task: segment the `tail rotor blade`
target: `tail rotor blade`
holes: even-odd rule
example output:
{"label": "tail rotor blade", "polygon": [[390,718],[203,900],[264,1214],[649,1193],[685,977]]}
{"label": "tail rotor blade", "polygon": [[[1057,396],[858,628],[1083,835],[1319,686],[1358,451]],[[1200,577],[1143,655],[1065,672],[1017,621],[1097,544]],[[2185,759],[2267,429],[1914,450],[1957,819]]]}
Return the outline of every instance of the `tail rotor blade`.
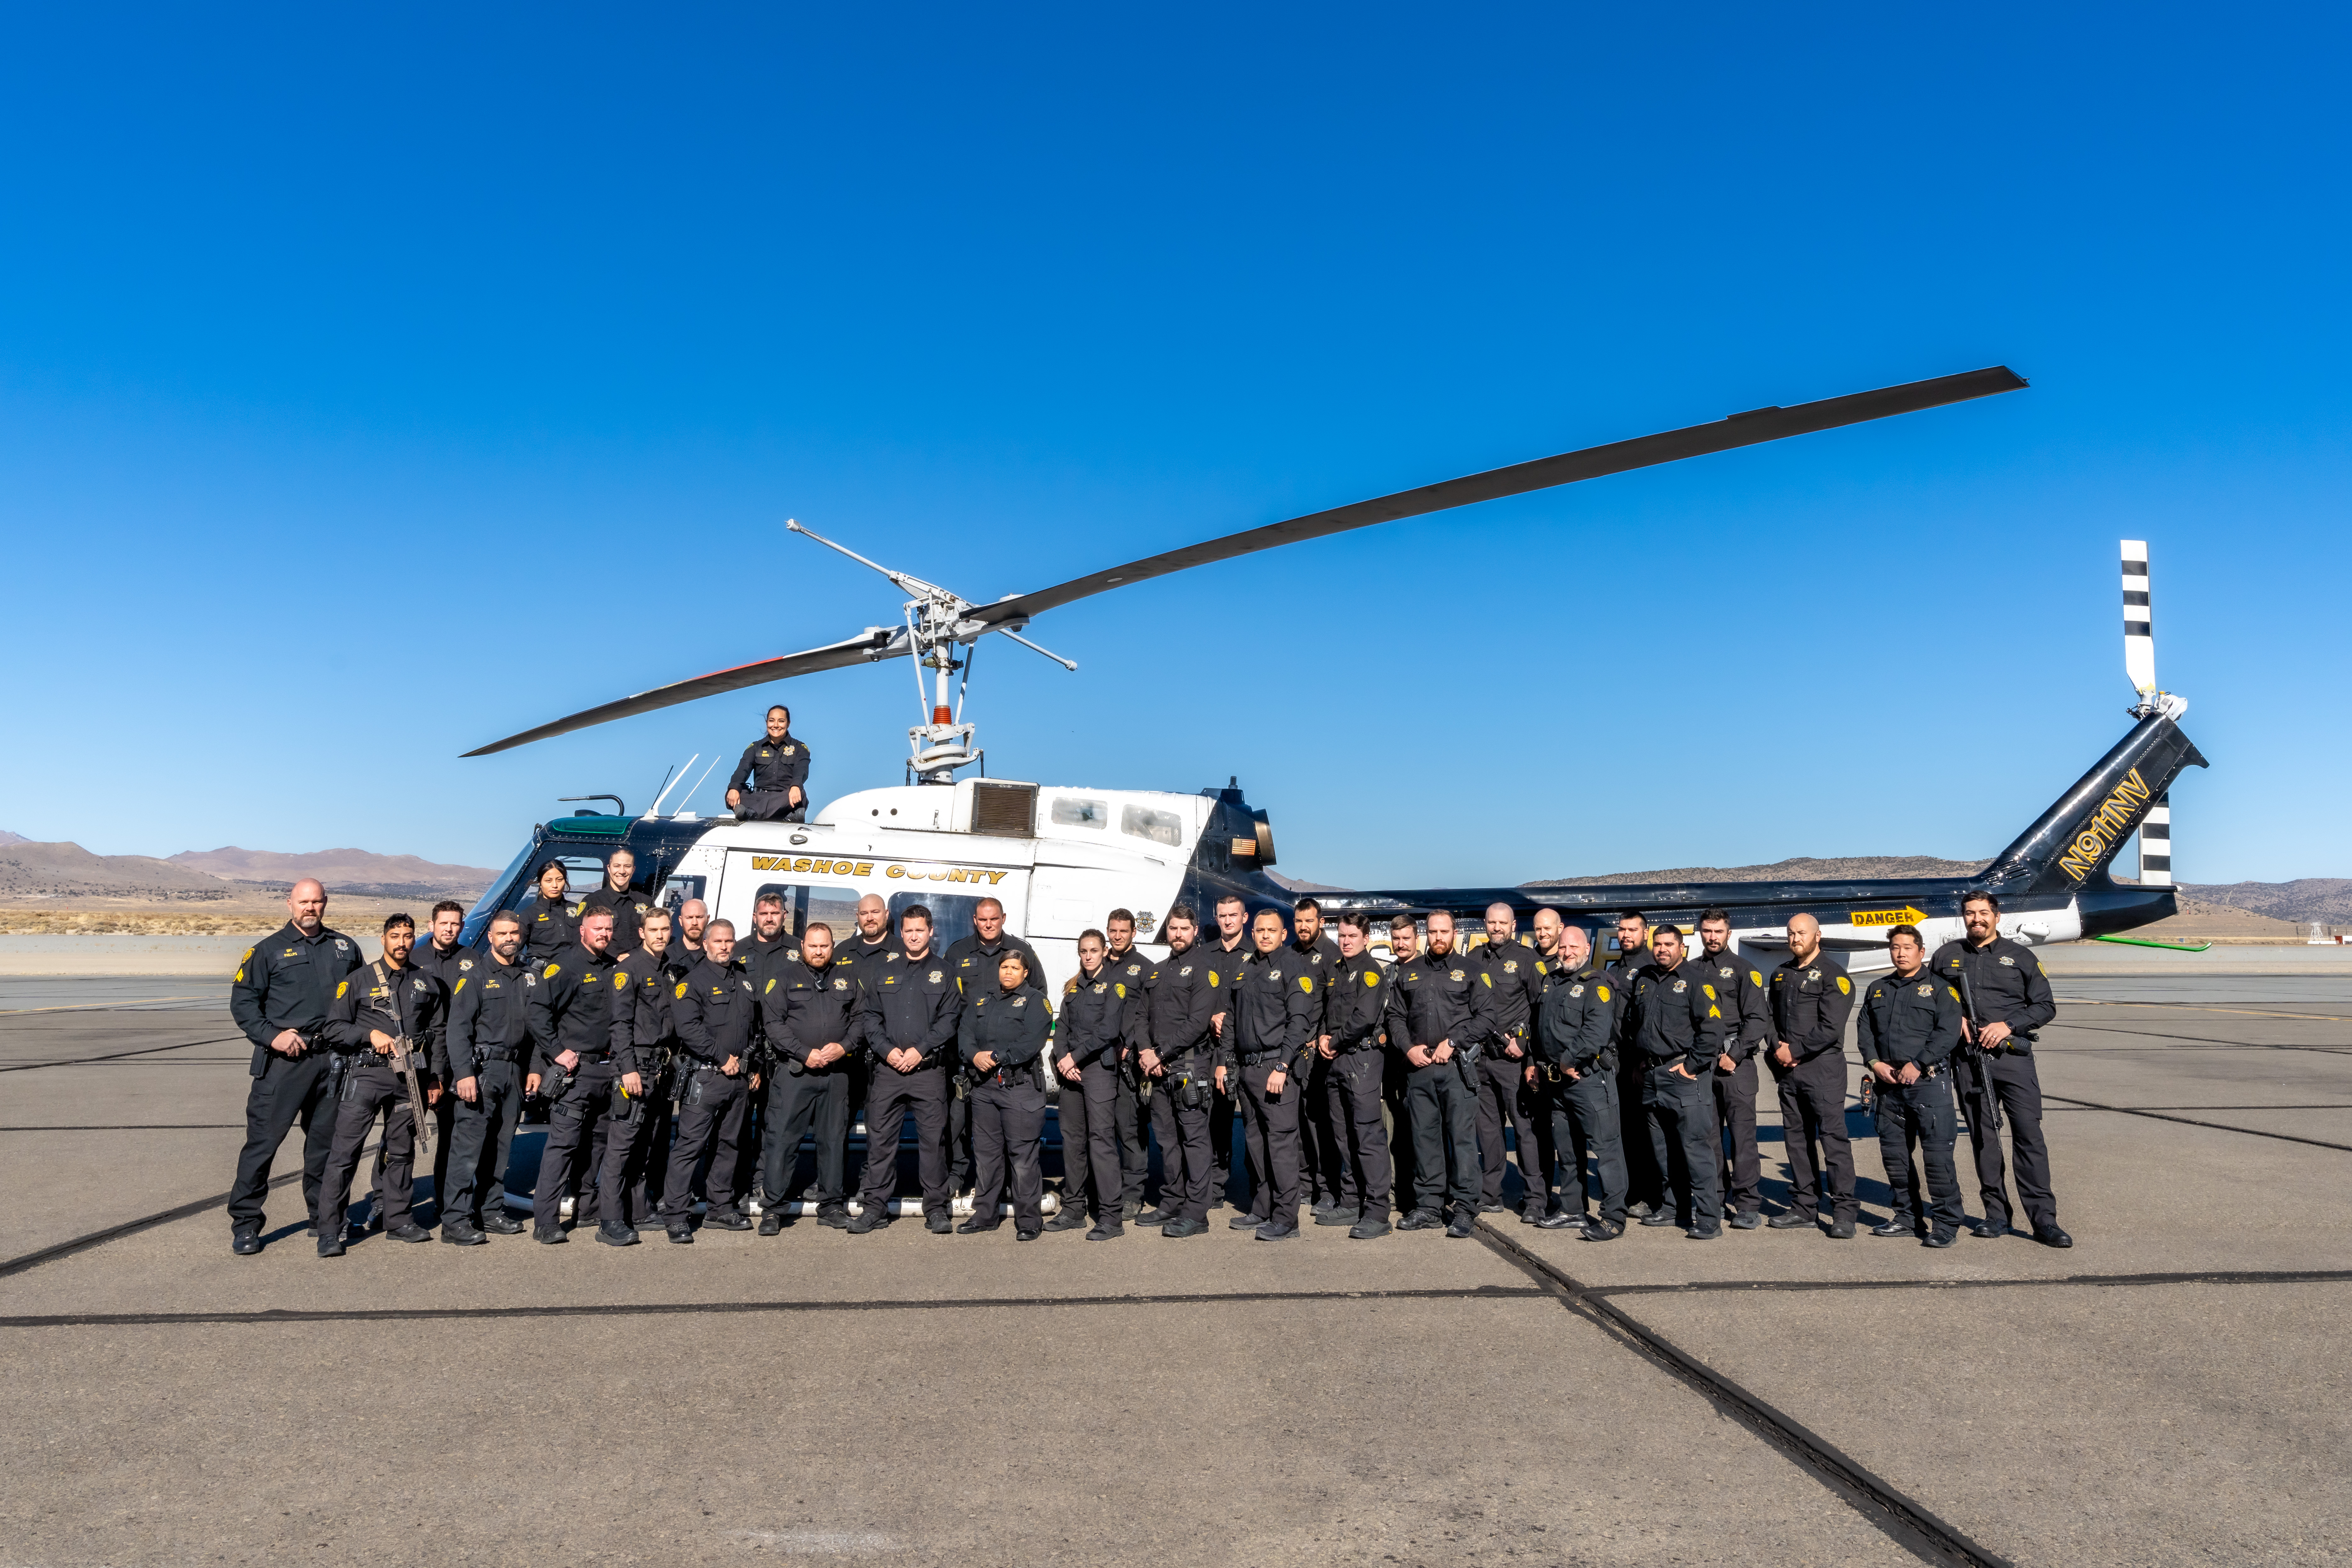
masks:
{"label": "tail rotor blade", "polygon": [[2149,588],[2148,552],[2146,542],[2126,540],[2121,542],[2121,563],[2125,659],[2127,676],[2143,699],[2149,698],[2156,689]]}

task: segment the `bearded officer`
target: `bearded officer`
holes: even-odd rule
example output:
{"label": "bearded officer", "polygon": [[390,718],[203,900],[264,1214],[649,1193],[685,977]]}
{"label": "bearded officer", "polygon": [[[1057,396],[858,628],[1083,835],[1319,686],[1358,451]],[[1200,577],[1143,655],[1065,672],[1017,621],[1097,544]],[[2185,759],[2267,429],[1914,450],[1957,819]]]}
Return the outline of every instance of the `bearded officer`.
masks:
{"label": "bearded officer", "polygon": [[[415,947],[408,962],[435,979],[442,986],[445,1022],[452,1016],[457,984],[476,961],[476,954],[460,944],[466,908],[454,900],[441,900],[432,908],[425,939]],[[434,1136],[434,1191],[436,1208],[446,1216],[449,1186],[447,1175],[457,1102],[446,1089],[454,1080],[446,1046],[447,1033],[445,1026],[442,1052],[431,1064],[430,1080],[425,1090],[426,1106],[436,1123]]]}
{"label": "bearded officer", "polygon": [[674,987],[666,965],[672,924],[667,910],[653,905],[643,915],[636,949],[621,958],[613,971],[612,1053],[619,1075],[613,1113],[607,1121],[606,1145],[600,1163],[599,1192],[615,1194],[619,1202],[605,1202],[598,1239],[616,1247],[638,1244],[636,1226],[647,1218],[645,1170],[658,1120],[667,1113],[668,1097],[661,1089],[676,1043],[673,1011]]}
{"label": "bearded officer", "polygon": [[1271,910],[1259,911],[1251,928],[1255,952],[1226,983],[1227,1020],[1217,1076],[1242,1105],[1253,1193],[1250,1211],[1231,1220],[1232,1228],[1253,1228],[1260,1241],[1296,1237],[1299,1201],[1299,1112],[1307,1061],[1316,1049],[1323,1009],[1315,967],[1286,946],[1282,916]]}
{"label": "bearded officer", "polygon": [[730,780],[725,797],[729,807],[741,820],[780,820],[797,823],[805,821],[807,801],[804,790],[810,769],[810,754],[807,746],[790,733],[790,709],[777,704],[766,710],[765,737],[748,745]]}
{"label": "bearded officer", "polygon": [[1318,1226],[1348,1226],[1349,1239],[1371,1239],[1389,1235],[1393,1185],[1390,1142],[1382,1118],[1386,1068],[1387,973],[1369,950],[1369,921],[1363,914],[1351,911],[1339,917],[1335,944],[1341,955],[1328,976],[1324,1035],[1318,1047],[1329,1095],[1328,1119],[1337,1141],[1336,1205],[1316,1218]]}
{"label": "bearded officer", "polygon": [[[1234,894],[1221,895],[1214,908],[1216,929],[1202,945],[1215,974],[1227,981],[1253,952],[1245,901]],[[1222,1089],[1217,1089],[1211,1119],[1212,1154],[1214,1164],[1212,1206],[1223,1203],[1232,1176],[1233,1134],[1239,1114],[1235,1100]],[[1220,988],[1220,1011],[1212,1025],[1221,1040],[1226,1024],[1223,1007],[1229,999]]]}
{"label": "bearded officer", "polygon": [[1529,1041],[1532,1022],[1540,1005],[1545,965],[1538,952],[1518,940],[1516,911],[1508,902],[1496,901],[1485,910],[1486,943],[1463,955],[1476,976],[1477,1117],[1482,1164],[1481,1212],[1501,1212],[1506,1165],[1505,1126],[1515,1133],[1523,1188],[1521,1223],[1538,1223],[1549,1206],[1549,1174],[1553,1160],[1550,1127],[1536,1116],[1527,1072],[1532,1061]]}
{"label": "bearded officer", "polygon": [[1421,956],[1397,964],[1391,973],[1388,1026],[1392,1049],[1402,1042],[1413,1158],[1414,1208],[1398,1222],[1397,1229],[1418,1230],[1444,1226],[1449,1238],[1469,1238],[1475,1232],[1483,1170],[1476,1142],[1475,1068],[1472,1047],[1476,977],[1454,947],[1455,923],[1450,911],[1437,910],[1425,917],[1428,949]]}
{"label": "bearded officer", "polygon": [[703,900],[689,897],[681,903],[677,910],[676,930],[666,962],[675,975],[703,961],[702,935],[709,921],[708,906]]}
{"label": "bearded officer", "polygon": [[228,1205],[234,1254],[248,1257],[259,1253],[271,1163],[298,1120],[304,1130],[303,1196],[313,1231],[317,1227],[320,1188],[332,1144],[335,1113],[331,1099],[325,1028],[337,985],[361,961],[357,943],[323,922],[330,897],[320,881],[305,878],[289,889],[287,923],[245,953],[232,983],[230,1006],[233,1019],[253,1046],[247,1108],[247,1137],[237,1162]]}
{"label": "bearded officer", "polygon": [[523,1097],[523,1067],[531,1045],[523,995],[538,975],[521,963],[522,927],[514,911],[500,911],[487,931],[487,952],[456,980],[445,1037],[455,1115],[448,1166],[451,1183],[440,1208],[442,1239],[455,1245],[481,1245],[488,1234],[515,1235],[526,1228],[506,1212],[506,1176]]}
{"label": "bearded officer", "polygon": [[[1149,1173],[1150,1142],[1150,1112],[1144,1102],[1143,1081],[1135,1043],[1143,1037],[1139,1021],[1129,1029],[1129,1043],[1120,1063],[1120,1088],[1114,1108],[1124,1175],[1121,1201],[1121,1219],[1135,1219],[1142,1213]],[[1135,948],[1136,919],[1131,910],[1121,908],[1110,910],[1104,926],[1107,941],[1106,967],[1117,984],[1126,986],[1129,1004],[1139,1019],[1143,1007],[1143,990],[1151,968],[1150,961]]]}
{"label": "bearded officer", "polygon": [[1725,1010],[1725,1047],[1709,1079],[1718,1124],[1729,1141],[1729,1163],[1726,1169],[1725,1203],[1733,1228],[1752,1229],[1761,1226],[1760,1163],[1757,1142],[1755,1106],[1758,1084],[1757,1055],[1772,1028],[1763,969],[1742,960],[1729,946],[1730,921],[1726,910],[1712,908],[1702,912],[1699,927],[1702,952],[1694,962],[1710,973],[1719,994],[1730,1000]]}
{"label": "bearded officer", "polygon": [[866,1119],[868,1153],[860,1193],[860,1211],[848,1226],[851,1235],[865,1235],[889,1225],[898,1176],[897,1158],[903,1124],[910,1115],[916,1122],[919,1170],[927,1231],[944,1236],[952,1229],[946,1151],[947,1063],[956,1043],[963,999],[955,977],[943,959],[932,953],[929,910],[917,903],[901,912],[899,929],[900,951],[888,954],[879,965],[861,964],[856,979],[859,1000],[852,1049],[864,1052],[872,1066]]}
{"label": "bearded officer", "polygon": [[[568,1191],[583,1191],[586,1167],[594,1141],[594,1126],[627,1110],[614,1092],[619,1075],[612,1049],[616,961],[609,950],[613,922],[610,913],[597,910],[581,917],[578,941],[540,967],[538,983],[527,990],[524,1005],[534,1045],[533,1069],[526,1079],[526,1093],[546,1092],[550,1115],[534,1200],[534,1239],[547,1245],[569,1241],[561,1225],[561,1201]],[[601,1184],[601,1219],[611,1224],[622,1221],[625,1184],[616,1167],[614,1180]]]}
{"label": "bearded officer", "polygon": [[1790,917],[1785,932],[1790,956],[1775,969],[1769,984],[1774,1034],[1766,1059],[1776,1082],[1791,1193],[1790,1208],[1768,1221],[1773,1229],[1820,1226],[1826,1199],[1831,1238],[1846,1240],[1854,1235],[1858,1208],[1853,1162],[1846,1126],[1847,1071],[1843,1036],[1853,1002],[1853,984],[1843,966],[1821,947],[1821,925],[1814,915],[1801,913]]}
{"label": "bearded officer", "polygon": [[[320,1258],[341,1258],[345,1252],[345,1221],[351,1185],[362,1147],[380,1115],[386,1112],[381,1205],[385,1236],[406,1243],[430,1240],[430,1234],[411,1218],[413,1156],[417,1129],[403,1079],[408,1076],[419,1085],[441,1043],[444,997],[438,982],[408,963],[415,934],[411,917],[394,913],[383,927],[383,956],[340,981],[330,1010],[326,1034],[341,1059],[334,1141],[322,1179],[318,1251]],[[407,1073],[397,1071],[392,1058],[401,1041],[406,1040]]]}
{"label": "bearded officer", "polygon": [[671,985],[672,1016],[681,1051],[678,1113],[658,1211],[670,1243],[692,1244],[691,1207],[696,1168],[707,1162],[705,1225],[737,1231],[751,1227],[738,1207],[738,1146],[743,1131],[746,1085],[758,1026],[757,1002],[749,975],[735,957],[732,921],[718,919],[705,927],[703,962]]}
{"label": "bearded officer", "polygon": [[1727,1030],[1726,1004],[1705,967],[1685,963],[1681,929],[1668,923],[1650,934],[1654,961],[1637,974],[1632,999],[1635,1047],[1642,1055],[1643,1108],[1654,1160],[1668,1184],[1658,1206],[1640,1222],[1647,1227],[1684,1223],[1690,1239],[1714,1239],[1721,1235],[1720,1147],[1710,1076],[1722,1054]]}
{"label": "bearded officer", "polygon": [[625,847],[613,850],[606,859],[604,883],[580,901],[580,911],[604,910],[613,914],[614,926],[611,949],[617,958],[624,958],[637,951],[641,943],[642,921],[656,906],[648,893],[633,889],[636,858]]}
{"label": "bearded officer", "polygon": [[1646,1220],[1661,1207],[1664,1197],[1664,1177],[1654,1158],[1643,1103],[1644,1060],[1633,1035],[1639,1022],[1632,1003],[1641,972],[1654,961],[1646,916],[1631,911],[1619,915],[1615,926],[1618,955],[1603,971],[1616,1002],[1619,1033],[1621,1136],[1628,1168],[1629,1215]]}
{"label": "bearded officer", "polygon": [[[1963,1013],[1958,987],[1927,970],[1923,936],[1916,926],[1903,923],[1888,932],[1894,973],[1868,984],[1857,1029],[1859,1050],[1876,1082],[1874,1100],[1885,1178],[1893,1194],[1894,1214],[1872,1234],[1895,1236],[1916,1232],[1928,1247],[1951,1246],[1963,1215],[1954,1161],[1957,1119],[1948,1070],[1949,1057],[1961,1042]],[[1916,1147],[1926,1167],[1926,1189],[1923,1193],[1910,1156]]]}
{"label": "bearded officer", "polygon": [[[1320,1050],[1330,1040],[1328,1020],[1318,1018],[1300,1087],[1299,1131],[1302,1193],[1317,1219],[1339,1207],[1340,1152],[1328,1113],[1328,1060]],[[1328,1009],[1330,976],[1341,955],[1332,936],[1325,931],[1320,901],[1304,895],[1294,901],[1292,939],[1287,947],[1294,963],[1312,970],[1318,994]]]}
{"label": "bearded officer", "polygon": [[2017,1191],[2036,1240],[2054,1247],[2071,1247],[2073,1239],[2058,1224],[2046,1142],[2042,1127],[2042,1095],[2032,1052],[2037,1033],[2055,1017],[2054,995],[2035,953],[1998,933],[1999,902],[1992,893],[1973,892],[1962,900],[1967,937],[1940,946],[1930,963],[1936,974],[1960,990],[1966,1013],[1966,1047],[1957,1058],[1971,1109],[1969,1124],[1985,1216],[1971,1233],[1987,1239],[2006,1235],[2014,1211],[2009,1201],[1999,1132],[2002,1118],[2008,1121],[2015,1158]]}
{"label": "bearded officer", "polygon": [[[1591,939],[1581,926],[1565,926],[1557,938],[1557,962],[1546,974],[1547,987],[1538,1009],[1535,1057],[1528,1069],[1553,1121],[1552,1144],[1570,1160],[1562,1180],[1562,1206],[1537,1222],[1544,1229],[1580,1227],[1584,1240],[1601,1242],[1622,1237],[1627,1216],[1627,1176],[1618,1102],[1616,994],[1591,952]],[[1586,1189],[1584,1158],[1591,1150],[1601,1191],[1599,1213],[1589,1217],[1583,1211]],[[1572,1192],[1577,1207],[1571,1213],[1566,1202]]]}
{"label": "bearded officer", "polygon": [[1137,1055],[1140,1070],[1151,1086],[1150,1114],[1162,1155],[1161,1194],[1158,1207],[1139,1215],[1139,1224],[1160,1226],[1163,1237],[1184,1238],[1204,1234],[1213,1182],[1209,1121],[1215,1099],[1212,1061],[1214,1036],[1211,1021],[1223,1007],[1210,958],[1195,945],[1198,926],[1193,908],[1181,902],[1171,909],[1162,926],[1170,954],[1151,966],[1146,984]]}
{"label": "bearded officer", "polygon": [[807,927],[798,958],[773,968],[757,985],[761,1019],[771,1058],[770,1110],[762,1152],[762,1186],[766,1198],[758,1233],[772,1237],[787,1224],[788,1197],[803,1134],[814,1134],[816,1176],[813,1195],[818,1222],[830,1228],[848,1228],[845,1164],[850,1107],[849,1058],[857,994],[851,969],[836,959],[831,925],[816,922]]}

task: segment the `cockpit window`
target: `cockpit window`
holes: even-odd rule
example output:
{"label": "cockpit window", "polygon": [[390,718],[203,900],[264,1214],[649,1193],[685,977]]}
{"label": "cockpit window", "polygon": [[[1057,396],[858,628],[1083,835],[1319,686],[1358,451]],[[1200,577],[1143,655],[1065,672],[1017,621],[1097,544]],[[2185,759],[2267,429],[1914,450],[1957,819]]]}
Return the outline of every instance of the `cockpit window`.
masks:
{"label": "cockpit window", "polygon": [[1107,829],[1109,823],[1108,803],[1103,800],[1067,796],[1055,796],[1051,808],[1050,820],[1056,825],[1081,826],[1099,830]]}
{"label": "cockpit window", "polygon": [[1129,804],[1122,810],[1121,827],[1126,834],[1170,846],[1181,845],[1182,837],[1182,824],[1178,816],[1172,813]]}

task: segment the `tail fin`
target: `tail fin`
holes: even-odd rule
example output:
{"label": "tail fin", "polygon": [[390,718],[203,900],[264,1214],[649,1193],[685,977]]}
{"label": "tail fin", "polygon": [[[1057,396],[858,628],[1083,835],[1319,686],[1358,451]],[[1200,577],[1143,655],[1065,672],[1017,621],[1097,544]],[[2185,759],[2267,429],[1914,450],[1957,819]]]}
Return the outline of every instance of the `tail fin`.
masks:
{"label": "tail fin", "polygon": [[2132,731],[1996,859],[1981,879],[1988,889],[2005,894],[2067,892],[2107,880],[2106,867],[2117,849],[2166,799],[2169,786],[2186,767],[2210,765],[2175,721],[2178,700],[2140,720]]}

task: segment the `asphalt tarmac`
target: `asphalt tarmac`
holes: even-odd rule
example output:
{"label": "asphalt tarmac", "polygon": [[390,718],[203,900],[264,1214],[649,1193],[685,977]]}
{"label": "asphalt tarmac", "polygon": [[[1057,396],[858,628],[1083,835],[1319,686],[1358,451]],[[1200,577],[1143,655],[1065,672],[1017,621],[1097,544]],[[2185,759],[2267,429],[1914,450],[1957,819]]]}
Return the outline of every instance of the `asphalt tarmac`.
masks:
{"label": "asphalt tarmac", "polygon": [[[475,1250],[367,1239],[333,1263],[314,1257],[292,1186],[272,1194],[270,1248],[233,1258],[222,1204],[241,1133],[247,1050],[205,988],[176,980],[0,981],[0,1561],[10,1564],[847,1560],[882,1563],[2344,1563],[2352,1549],[2352,976],[2326,969],[2252,974],[2159,967],[2059,976],[2063,1008],[2040,1053],[2066,1252],[2016,1236],[1931,1252],[1906,1239],[1758,1230],[1696,1244],[1666,1228],[1591,1246],[1496,1215],[1477,1239],[1410,1234],[1359,1244],[1327,1227],[1272,1247],[1213,1223],[1204,1238],[933,1237],[909,1223],[859,1239],[802,1221],[777,1238],[706,1232],[694,1247],[541,1247],[516,1237]],[[1885,1212],[1874,1138],[1853,1113],[1866,1216]],[[1762,1100],[1767,1211],[1786,1194],[1770,1095]]]}

